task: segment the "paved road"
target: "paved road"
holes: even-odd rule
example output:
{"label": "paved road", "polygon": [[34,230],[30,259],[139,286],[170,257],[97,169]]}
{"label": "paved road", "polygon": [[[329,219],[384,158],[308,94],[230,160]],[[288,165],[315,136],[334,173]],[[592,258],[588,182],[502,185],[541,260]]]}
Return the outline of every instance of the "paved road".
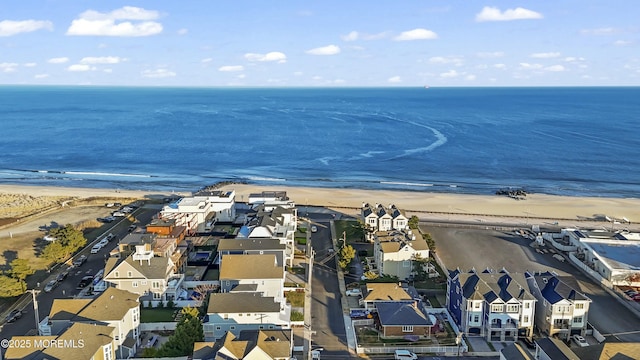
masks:
{"label": "paved road", "polygon": [[313,249],[317,252],[313,269],[312,292],[312,330],[316,332],[312,337],[314,346],[320,346],[325,349],[322,352],[322,358],[348,359],[351,355],[348,350],[341,304],[341,298],[334,259],[328,250],[332,247],[329,219],[333,219],[330,213],[309,213],[309,217],[316,225],[318,231],[311,236]]}
{"label": "paved road", "polygon": [[508,271],[522,273],[526,271],[555,271],[561,276],[575,277],[575,285],[593,301],[589,313],[589,320],[602,334],[615,334],[608,337],[620,341],[640,342],[640,320],[631,312],[580,271],[567,262],[563,263],[552,258],[552,254],[538,254],[533,248],[529,247],[530,240],[507,233],[490,230],[452,228],[427,226],[423,229],[431,233],[436,242],[437,253],[450,270],[459,267],[466,272],[474,266],[476,270],[481,271],[488,267],[497,271],[505,267]]}
{"label": "paved road", "polygon": [[[41,292],[37,297],[40,321],[49,314],[54,299],[59,298],[71,298],[80,293],[80,291],[77,287],[83,276],[90,275],[95,275],[99,270],[103,269],[107,258],[110,251],[117,246],[117,240],[125,236],[128,232],[129,221],[123,219],[117,223],[113,222],[113,229],[106,231],[116,235],[116,239],[111,241],[110,243],[96,254],[90,254],[91,243],[76,256],[84,255],[88,257],[87,262],[78,268],[72,269],[66,279],[60,283],[49,293]],[[3,339],[34,332],[37,328],[34,314],[33,304],[31,301],[24,309],[23,317],[12,323],[8,323],[4,324],[0,333],[0,338]],[[136,211],[134,214],[141,223],[145,223],[149,221],[154,214],[158,211],[157,206],[149,206]],[[48,280],[54,279],[56,274],[69,266],[63,265],[54,269],[51,275],[45,282],[41,283],[39,288],[42,289]]]}

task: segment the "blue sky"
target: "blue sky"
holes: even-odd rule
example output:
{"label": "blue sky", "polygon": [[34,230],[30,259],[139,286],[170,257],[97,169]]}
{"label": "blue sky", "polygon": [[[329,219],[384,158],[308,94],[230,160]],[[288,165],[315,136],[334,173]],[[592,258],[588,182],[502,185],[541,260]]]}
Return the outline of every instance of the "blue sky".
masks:
{"label": "blue sky", "polygon": [[525,1],[373,1],[369,0],[277,1],[177,1],[173,0],[135,1],[23,0],[3,1],[0,7],[0,84],[69,84],[161,86],[509,86],[640,85],[640,5],[637,0]]}

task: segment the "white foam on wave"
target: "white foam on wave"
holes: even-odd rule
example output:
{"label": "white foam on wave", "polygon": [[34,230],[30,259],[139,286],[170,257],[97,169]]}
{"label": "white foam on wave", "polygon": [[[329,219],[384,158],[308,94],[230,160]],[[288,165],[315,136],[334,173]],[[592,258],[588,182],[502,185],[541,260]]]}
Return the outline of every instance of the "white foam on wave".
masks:
{"label": "white foam on wave", "polygon": [[434,184],[425,183],[421,183],[403,182],[385,181],[381,181],[380,184],[393,185],[404,185],[409,186],[428,187],[432,187],[433,185]]}
{"label": "white foam on wave", "polygon": [[248,176],[246,177],[248,180],[255,181],[265,181],[278,182],[282,182],[286,181],[286,179],[280,178],[262,177],[260,176]]}
{"label": "white foam on wave", "polygon": [[337,157],[322,157],[315,160],[320,161],[323,165],[327,165],[327,167],[332,160],[340,159]]}
{"label": "white foam on wave", "polygon": [[449,140],[446,136],[436,129],[431,127],[419,124],[415,125],[421,126],[427,128],[432,131],[436,138],[436,141],[425,147],[410,149],[404,151],[404,155],[409,155],[422,152],[429,152],[445,144]]}
{"label": "white foam on wave", "polygon": [[74,175],[78,175],[101,176],[123,177],[127,177],[151,178],[152,176],[151,175],[139,174],[131,174],[119,173],[97,172],[93,172],[71,171],[64,171],[60,173]]}

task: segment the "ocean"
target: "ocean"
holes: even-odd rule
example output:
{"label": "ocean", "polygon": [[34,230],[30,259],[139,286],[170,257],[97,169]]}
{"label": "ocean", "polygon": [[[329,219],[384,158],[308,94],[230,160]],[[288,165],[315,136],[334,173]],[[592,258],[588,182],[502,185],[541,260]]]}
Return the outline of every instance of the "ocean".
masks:
{"label": "ocean", "polygon": [[529,192],[575,196],[636,197],[640,194],[640,87],[438,88],[170,88],[39,86],[0,86],[0,183],[9,184],[190,191],[225,180],[263,185],[304,186],[488,194],[505,187],[522,188]]}

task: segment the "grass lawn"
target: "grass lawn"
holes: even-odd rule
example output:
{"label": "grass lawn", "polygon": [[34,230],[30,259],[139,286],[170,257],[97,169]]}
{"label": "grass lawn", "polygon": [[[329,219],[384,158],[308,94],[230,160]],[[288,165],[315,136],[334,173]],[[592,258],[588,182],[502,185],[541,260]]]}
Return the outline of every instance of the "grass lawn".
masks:
{"label": "grass lawn", "polygon": [[142,308],[140,315],[140,323],[166,322],[170,322],[174,321],[173,313],[177,310],[166,308],[156,308],[150,309],[146,308]]}
{"label": "grass lawn", "polygon": [[351,244],[357,242],[364,242],[364,233],[359,224],[358,221],[350,220],[336,220],[334,222],[336,231],[336,235],[338,238],[342,238],[343,232],[346,234],[347,244]]}
{"label": "grass lawn", "polygon": [[287,291],[289,292],[285,292],[285,296],[292,307],[302,307],[304,306],[305,296],[305,292]]}
{"label": "grass lawn", "polygon": [[393,339],[384,339],[378,336],[380,335],[374,329],[359,327],[359,325],[356,329],[356,333],[357,339],[359,344],[365,344],[375,346],[380,346],[380,344],[388,345],[407,346],[407,345],[414,346],[431,346],[435,345],[434,339],[421,339],[414,342],[407,340],[397,338]]}

